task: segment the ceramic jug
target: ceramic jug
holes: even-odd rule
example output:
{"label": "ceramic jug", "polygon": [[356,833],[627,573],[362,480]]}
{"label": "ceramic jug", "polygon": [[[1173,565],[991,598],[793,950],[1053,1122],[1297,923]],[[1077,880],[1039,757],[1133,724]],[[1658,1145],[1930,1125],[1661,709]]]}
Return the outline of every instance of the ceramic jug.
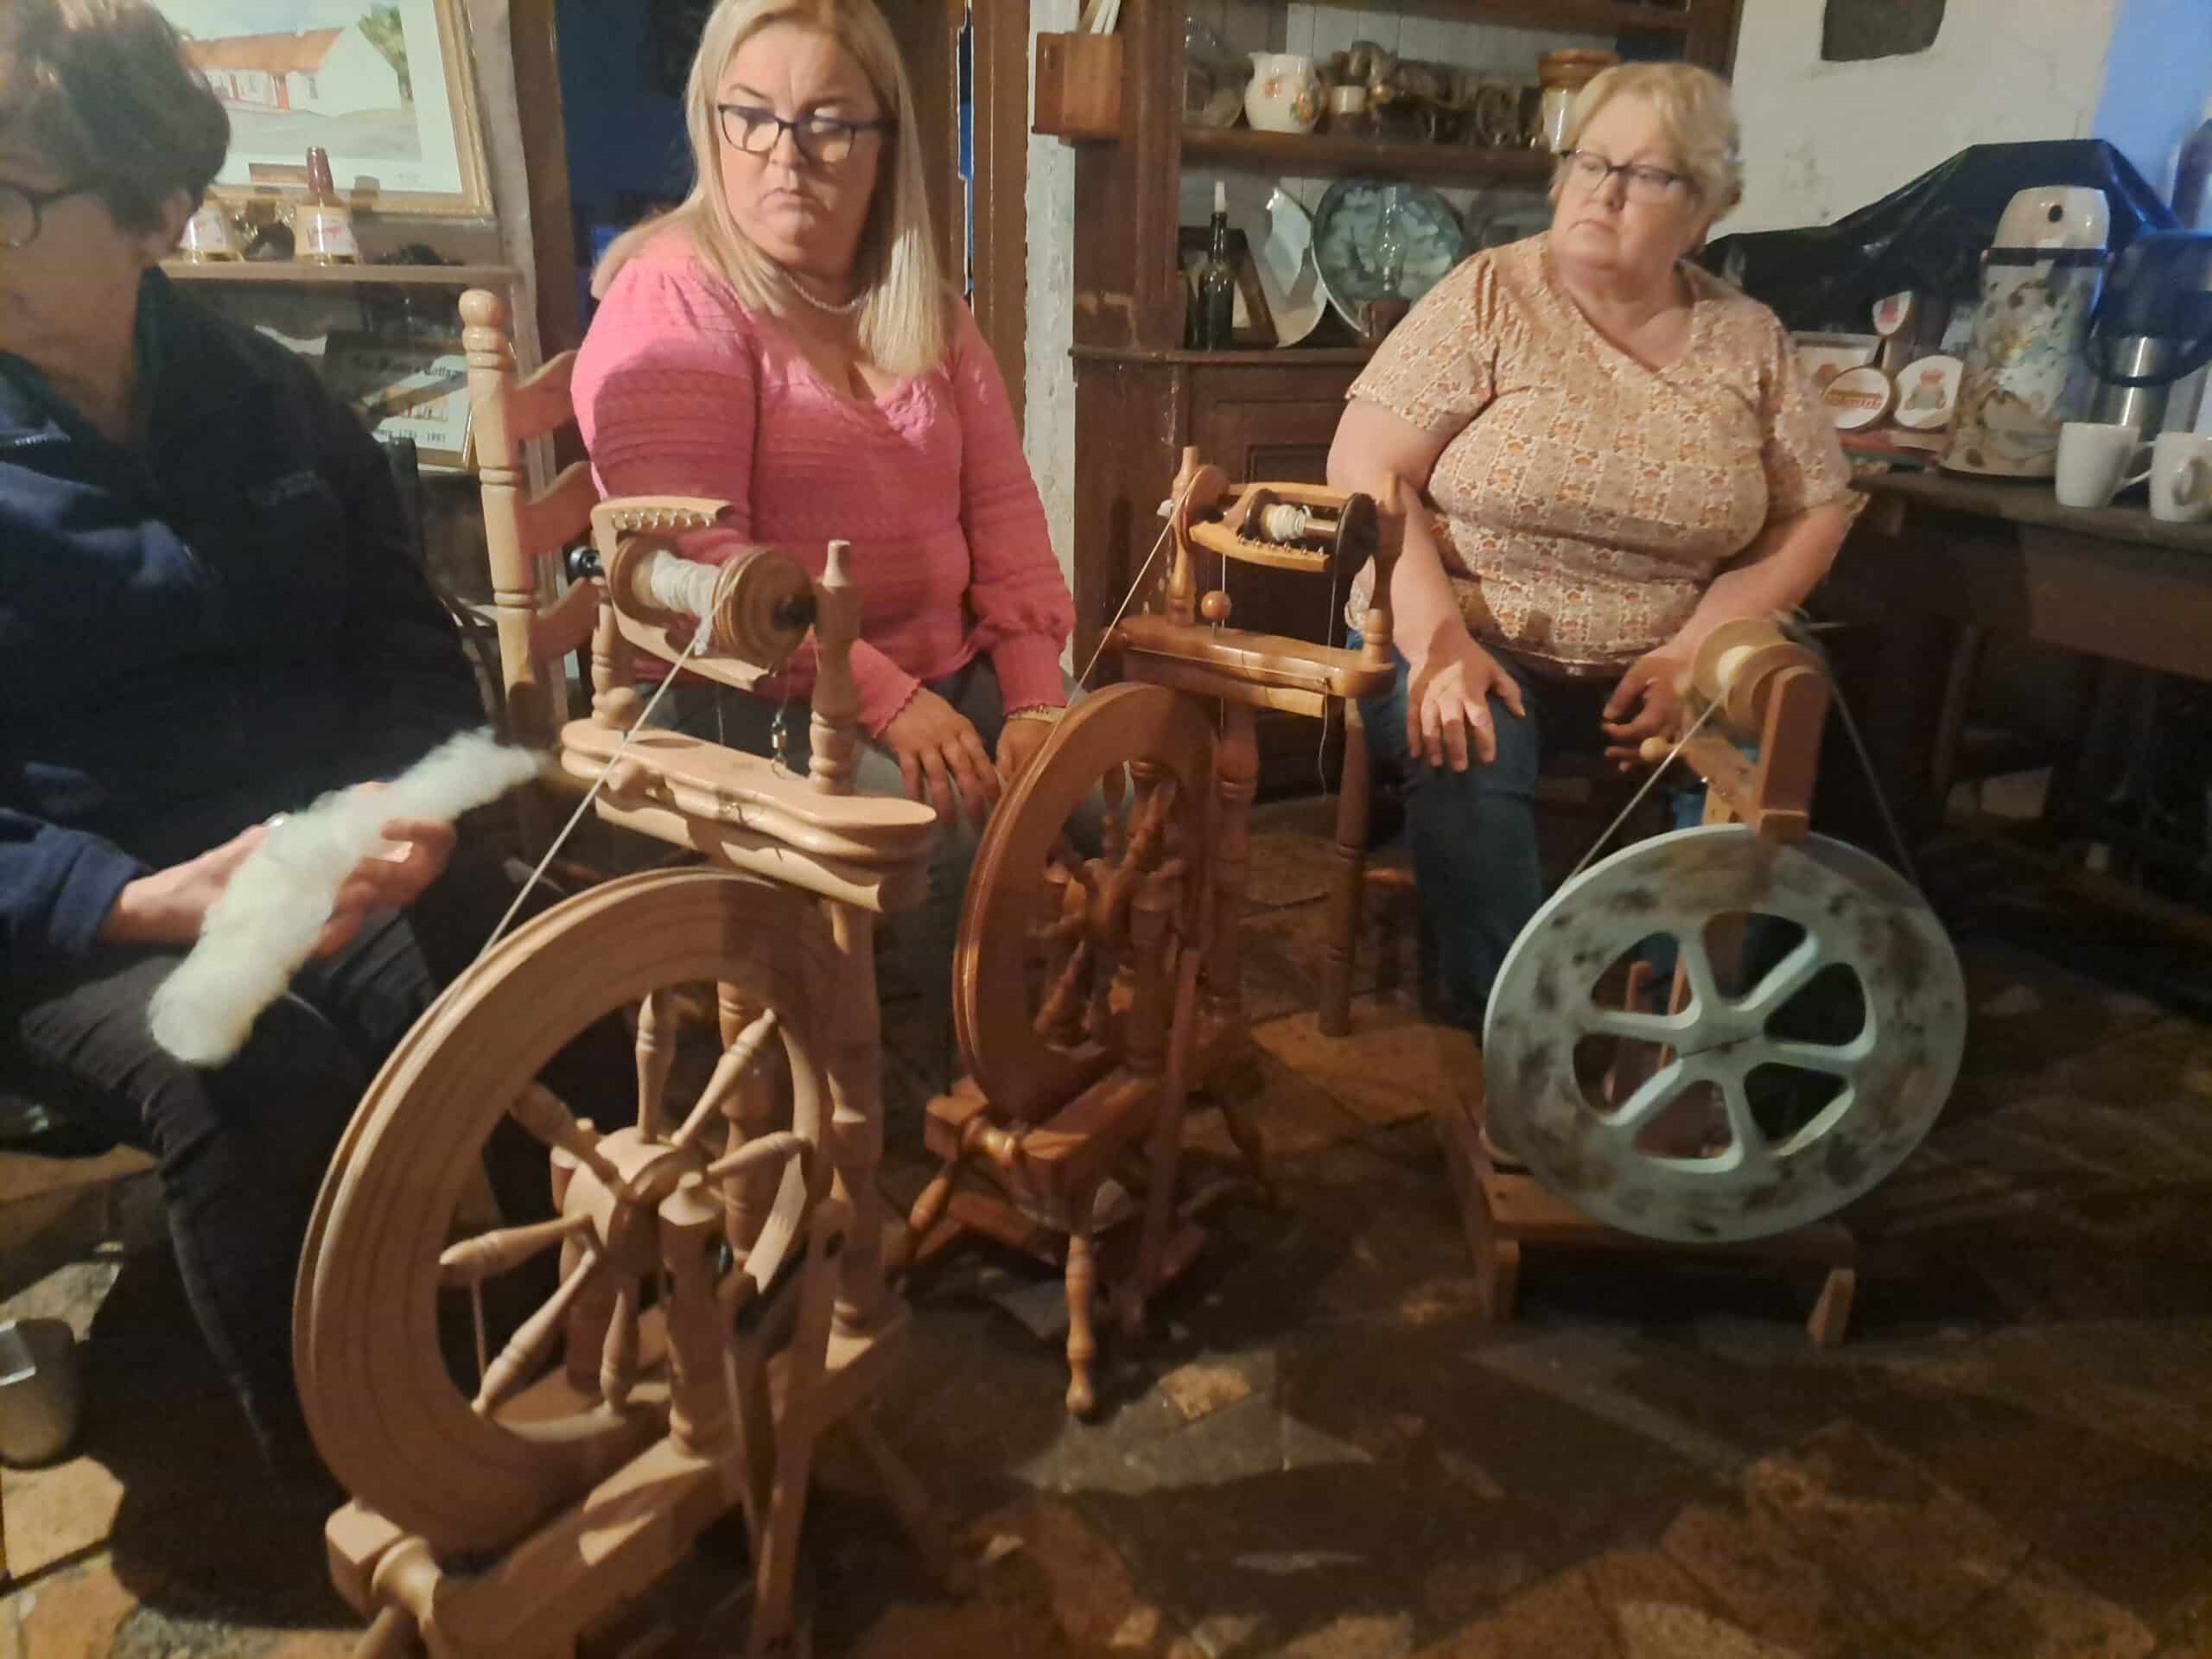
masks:
{"label": "ceramic jug", "polygon": [[1981,299],[1967,353],[1951,440],[1941,462],[1946,469],[1987,475],[2047,478],[2055,475],[2060,427],[2069,420],[2081,420],[2093,389],[2083,346],[2107,261],[2107,204],[2099,190],[2075,188],[2047,188],[2018,192],[1999,221],[1995,245],[1984,255]]}
{"label": "ceramic jug", "polygon": [[1249,54],[1254,73],[1246,90],[1244,105],[1248,121],[1255,130],[1306,134],[1315,128],[1322,109],[1323,90],[1313,59],[1300,54],[1255,52]]}

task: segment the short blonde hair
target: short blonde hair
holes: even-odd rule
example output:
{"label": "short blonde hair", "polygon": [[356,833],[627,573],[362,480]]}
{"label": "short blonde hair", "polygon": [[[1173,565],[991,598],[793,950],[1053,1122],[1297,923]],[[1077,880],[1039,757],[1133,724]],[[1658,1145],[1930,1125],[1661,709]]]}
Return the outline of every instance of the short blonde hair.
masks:
{"label": "short blonde hair", "polygon": [[1707,69],[1687,63],[1637,63],[1615,66],[1599,73],[1580,91],[1573,107],[1562,149],[1576,149],[1586,127],[1605,105],[1619,96],[1641,98],[1652,106],[1681,169],[1693,182],[1702,207],[1716,219],[1732,211],[1743,197],[1740,138],[1727,83]]}
{"label": "short blonde hair", "polygon": [[930,213],[912,89],[893,37],[874,0],[721,0],[706,23],[688,79],[683,104],[696,175],[693,187],[681,205],[628,231],[611,245],[594,276],[593,290],[602,295],[619,270],[661,232],[680,228],[697,254],[726,280],[749,309],[783,316],[791,305],[786,277],[737,226],[723,189],[717,92],[732,59],[749,37],[771,25],[787,22],[819,30],[836,41],[863,70],[886,118],[895,123],[856,253],[855,289],[868,294],[858,319],[859,344],[866,360],[893,373],[911,377],[938,366],[950,347],[949,296],[941,269]]}

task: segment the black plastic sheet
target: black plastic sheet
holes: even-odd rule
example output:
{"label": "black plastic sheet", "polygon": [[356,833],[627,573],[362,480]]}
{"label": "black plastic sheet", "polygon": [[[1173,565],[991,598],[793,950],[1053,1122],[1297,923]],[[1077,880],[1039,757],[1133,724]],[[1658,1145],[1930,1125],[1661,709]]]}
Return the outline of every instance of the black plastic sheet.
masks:
{"label": "black plastic sheet", "polygon": [[2175,220],[2167,205],[2116,149],[2102,140],[2072,140],[1972,146],[1882,199],[1826,226],[1722,237],[1707,245],[1703,262],[1774,309],[1791,329],[1866,332],[1876,301],[1905,289],[1966,300],[1979,295],[1978,258],[1993,240],[1999,219],[2015,193],[2037,187],[2082,186],[2103,190],[2110,207],[2109,247],[2117,252],[2143,230],[2174,228]]}

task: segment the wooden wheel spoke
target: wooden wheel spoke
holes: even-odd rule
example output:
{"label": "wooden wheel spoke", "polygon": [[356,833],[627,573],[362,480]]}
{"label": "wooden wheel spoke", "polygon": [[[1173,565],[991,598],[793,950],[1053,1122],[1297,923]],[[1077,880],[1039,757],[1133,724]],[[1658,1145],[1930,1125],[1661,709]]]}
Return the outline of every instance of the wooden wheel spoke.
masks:
{"label": "wooden wheel spoke", "polygon": [[1075,881],[1088,890],[1091,888],[1095,880],[1087,861],[1065,834],[1057,839],[1049,856],[1049,862],[1065,871],[1069,880]]}
{"label": "wooden wheel spoke", "polygon": [[791,1131],[780,1131],[752,1141],[707,1166],[705,1173],[709,1179],[719,1180],[736,1178],[769,1163],[779,1164],[804,1152],[809,1144],[804,1136]]}
{"label": "wooden wheel spoke", "polygon": [[639,1004],[635,1049],[638,1090],[636,1123],[641,1137],[657,1141],[662,1133],[662,1108],[668,1077],[674,1061],[677,1023],[675,1017],[673,992],[666,988],[650,992]]}
{"label": "wooden wheel spoke", "polygon": [[679,1149],[690,1147],[717,1116],[722,1116],[742,1083],[768,1052],[770,1042],[779,1033],[779,1019],[773,1010],[765,1010],[752,1020],[726,1049],[701,1096],[684,1122],[671,1139],[671,1144]]}
{"label": "wooden wheel spoke", "polygon": [[1073,1018],[1082,998],[1084,978],[1094,955],[1093,941],[1085,931],[1031,1023],[1038,1035],[1050,1039]]}
{"label": "wooden wheel spoke", "polygon": [[550,1090],[533,1081],[524,1087],[508,1108],[510,1116],[542,1143],[569,1154],[610,1186],[620,1183],[619,1171],[597,1149],[598,1137],[587,1122],[577,1119],[564,1103]]}
{"label": "wooden wheel spoke", "polygon": [[487,1414],[512,1396],[545,1365],[561,1336],[567,1314],[582,1294],[608,1270],[605,1259],[594,1251],[518,1330],[487,1370],[473,1406],[478,1414]]}
{"label": "wooden wheel spoke", "polygon": [[448,1287],[474,1286],[493,1276],[513,1269],[545,1249],[588,1231],[592,1224],[588,1217],[578,1216],[487,1232],[451,1245],[439,1256],[440,1285]]}
{"label": "wooden wheel spoke", "polygon": [[620,1410],[626,1407],[638,1376],[640,1284],[636,1275],[622,1272],[615,1276],[614,1299],[602,1352],[600,1383],[602,1399],[610,1408]]}

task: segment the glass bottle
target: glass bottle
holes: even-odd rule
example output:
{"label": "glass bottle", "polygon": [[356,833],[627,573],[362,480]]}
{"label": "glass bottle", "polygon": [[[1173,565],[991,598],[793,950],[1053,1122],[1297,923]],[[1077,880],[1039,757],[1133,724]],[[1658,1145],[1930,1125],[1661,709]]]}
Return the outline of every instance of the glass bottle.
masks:
{"label": "glass bottle", "polygon": [[335,190],[327,149],[316,145],[307,151],[308,192],[297,213],[299,257],[312,263],[328,264],[358,262],[359,257],[350,210]]}
{"label": "glass bottle", "polygon": [[1226,350],[1234,345],[1236,276],[1231,258],[1224,183],[1217,181],[1208,252],[1198,277],[1198,346],[1205,350]]}

